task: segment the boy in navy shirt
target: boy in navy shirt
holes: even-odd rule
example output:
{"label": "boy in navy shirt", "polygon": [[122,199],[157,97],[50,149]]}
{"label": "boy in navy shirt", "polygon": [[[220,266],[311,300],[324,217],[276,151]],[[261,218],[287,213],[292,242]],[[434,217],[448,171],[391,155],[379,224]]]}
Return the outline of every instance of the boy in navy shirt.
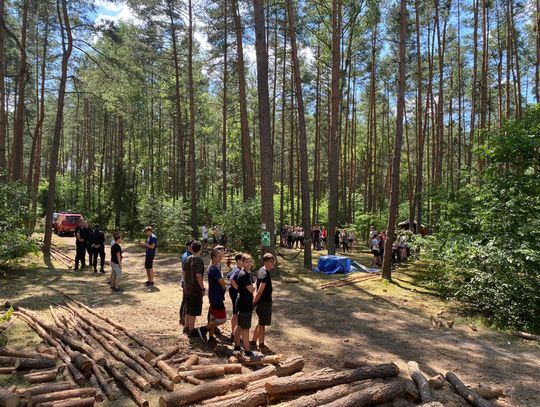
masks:
{"label": "boy in navy shirt", "polygon": [[272,307],[272,294],[273,290],[272,286],[271,271],[274,268],[275,260],[274,256],[270,252],[263,255],[263,261],[264,265],[258,270],[257,275],[256,290],[253,302],[258,316],[258,324],[255,328],[251,345],[255,347],[258,341],[260,351],[268,351],[268,349],[265,345],[265,327],[271,325]]}
{"label": "boy in navy shirt", "polygon": [[145,259],[145,267],[147,275],[148,280],[145,282],[145,286],[154,286],[153,276],[154,278],[153,266],[153,262],[157,249],[157,236],[153,232],[152,226],[148,226],[144,228],[144,233],[147,237],[147,241],[140,244],[146,248]]}
{"label": "boy in navy shirt", "polygon": [[[183,254],[181,258],[182,269],[181,276],[181,286],[182,292],[184,291],[184,285],[185,275],[184,277],[185,266],[189,257],[193,254],[191,246],[194,240],[190,238],[186,243],[186,250]],[[180,325],[184,327],[183,330],[184,333],[188,333],[189,331],[187,326],[185,322],[186,308],[184,294],[183,292],[182,295],[182,299],[179,311],[179,317]]]}
{"label": "boy in navy shirt", "polygon": [[237,307],[238,311],[238,324],[235,330],[234,347],[234,351],[240,351],[240,341],[242,341],[244,347],[245,355],[249,357],[254,356],[250,349],[249,336],[249,331],[251,327],[251,323],[253,306],[253,294],[255,290],[252,283],[250,273],[253,263],[252,257],[248,254],[244,254],[242,258],[243,268],[236,276],[234,280],[238,287]]}
{"label": "boy in navy shirt", "polygon": [[229,294],[233,307],[232,315],[231,320],[231,338],[234,342],[234,333],[237,325],[238,317],[238,311],[236,301],[237,301],[238,291],[236,282],[235,278],[240,271],[243,267],[242,259],[243,253],[236,253],[235,258],[236,263],[235,265],[227,276],[227,279],[230,281],[231,285],[229,289]]}
{"label": "boy in navy shirt", "polygon": [[222,259],[224,255],[223,251],[214,248],[211,252],[211,263],[208,268],[208,297],[210,306],[208,316],[208,322],[207,326],[203,326],[198,329],[199,336],[206,341],[207,332],[209,336],[207,342],[210,343],[217,343],[214,334],[217,326],[223,325],[228,320],[224,303],[225,283],[220,267]]}

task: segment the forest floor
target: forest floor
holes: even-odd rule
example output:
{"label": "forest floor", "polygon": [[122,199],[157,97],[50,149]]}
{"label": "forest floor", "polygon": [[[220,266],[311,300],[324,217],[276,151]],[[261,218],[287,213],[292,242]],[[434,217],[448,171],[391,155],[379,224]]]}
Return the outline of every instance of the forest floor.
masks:
{"label": "forest floor", "polygon": [[[316,274],[301,269],[302,255],[293,260],[278,259],[282,278],[275,278],[273,322],[267,334],[267,344],[273,351],[287,355],[299,354],[305,358],[307,371],[325,367],[343,368],[343,361],[357,360],[372,363],[396,362],[405,376],[407,360],[415,360],[429,377],[452,370],[467,384],[497,385],[505,389],[506,395],[496,402],[496,406],[540,406],[540,344],[526,341],[491,329],[476,319],[470,319],[461,312],[460,304],[440,301],[422,286],[422,276],[430,272],[429,264],[417,262],[400,267],[394,274],[395,284],[385,283],[378,279],[321,291],[321,284],[340,277]],[[156,286],[151,289],[145,288],[144,251],[133,243],[124,243],[124,293],[111,293],[107,281],[108,274],[93,273],[89,270],[75,272],[56,262],[45,264],[41,255],[28,256],[7,272],[0,284],[0,299],[2,303],[6,300],[35,311],[50,321],[49,304],[62,302],[62,292],[70,294],[144,336],[166,347],[180,340],[186,349],[196,346],[207,351],[209,346],[198,340],[191,342],[181,333],[178,324],[180,253],[159,252],[155,260]],[[37,344],[40,340],[22,321],[16,322],[0,339],[0,344],[20,349]],[[437,398],[449,407],[467,405],[449,389],[437,391]],[[74,258],[74,237],[54,238],[54,243],[65,253]],[[430,319],[431,315],[441,315],[444,320],[455,320],[454,328],[433,328]],[[366,265],[370,264],[371,258],[367,252],[355,252],[350,257]],[[0,376],[0,385],[12,384],[15,379]],[[114,402],[114,406],[135,405],[127,399]],[[157,393],[153,391],[149,400],[152,405],[157,405]],[[295,254],[294,250],[281,249],[289,259]],[[230,336],[229,323],[224,326],[225,335]],[[314,252],[314,261],[324,252]],[[293,277],[298,283],[287,283]],[[208,304],[205,299],[204,316]]]}

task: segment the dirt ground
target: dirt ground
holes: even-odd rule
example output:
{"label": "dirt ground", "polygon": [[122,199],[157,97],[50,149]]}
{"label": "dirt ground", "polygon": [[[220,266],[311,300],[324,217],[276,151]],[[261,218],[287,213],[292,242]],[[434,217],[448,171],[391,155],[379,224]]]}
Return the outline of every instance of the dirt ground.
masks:
{"label": "dirt ground", "polygon": [[[280,278],[275,277],[273,323],[267,334],[267,345],[275,352],[287,355],[300,354],[306,359],[306,371],[327,367],[342,368],[345,360],[364,361],[368,363],[395,362],[406,376],[406,361],[415,359],[428,377],[452,370],[468,385],[486,384],[504,387],[506,395],[496,402],[496,406],[540,406],[540,344],[526,341],[488,328],[479,321],[458,315],[458,305],[443,302],[430,295],[420,284],[422,273],[429,273],[429,265],[414,263],[399,269],[394,275],[397,284],[387,284],[378,279],[321,291],[320,284],[339,277],[330,277],[301,270],[301,256],[291,260],[296,251],[281,250],[289,260],[279,258]],[[182,335],[178,324],[180,253],[159,252],[155,260],[156,286],[148,290],[143,284],[146,280],[143,250],[133,243],[125,243],[123,293],[111,293],[105,275],[87,269],[83,272],[74,272],[57,262],[45,264],[41,256],[30,256],[8,271],[0,283],[0,303],[6,300],[35,311],[50,321],[49,306],[62,301],[62,292],[68,293],[125,325],[141,335],[166,347],[179,341],[185,349],[196,347],[207,351],[212,348],[198,340],[190,342]],[[17,321],[0,339],[0,344],[20,349],[39,343],[39,338],[21,321]],[[448,407],[468,405],[447,388],[435,394]],[[65,253],[74,258],[74,237],[57,238],[53,241]],[[455,320],[454,328],[433,328],[429,317],[438,314],[445,320]],[[352,258],[369,266],[370,259],[368,253],[355,253]],[[134,405],[129,399],[113,402],[115,406]],[[0,385],[10,384],[15,380],[0,376]],[[159,394],[153,391],[150,403],[156,405]],[[230,335],[230,326],[227,322],[224,335]],[[298,279],[298,283],[286,283],[292,278]],[[315,252],[316,258],[324,252]],[[470,328],[473,323],[477,330]]]}

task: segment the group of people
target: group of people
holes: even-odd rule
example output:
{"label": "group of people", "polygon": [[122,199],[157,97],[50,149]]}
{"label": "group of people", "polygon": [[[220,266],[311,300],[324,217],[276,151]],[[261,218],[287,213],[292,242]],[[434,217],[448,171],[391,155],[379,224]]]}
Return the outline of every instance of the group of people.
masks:
{"label": "group of people", "polygon": [[[369,235],[369,245],[373,256],[372,263],[372,267],[377,265],[382,266],[384,255],[385,245],[388,237],[386,230],[379,233],[374,226],[371,225]],[[392,254],[391,258],[392,260],[392,264],[395,264],[405,260],[409,254],[409,248],[407,244],[407,234],[403,233],[399,236],[395,231],[393,235]]]}
{"label": "group of people", "polygon": [[282,229],[280,235],[281,236],[280,243],[281,247],[294,248],[303,248],[304,244],[304,229],[299,226],[293,226],[285,225]]}
{"label": "group of people", "polygon": [[[304,228],[297,226],[291,226],[285,225],[281,230],[280,234],[281,238],[280,242],[282,247],[300,249],[304,247]],[[356,237],[353,231],[345,229],[339,230],[337,227],[334,234],[336,251],[341,249],[345,252],[350,253],[353,249],[354,242]],[[328,232],[326,228],[315,225],[311,231],[311,236],[314,250],[322,250],[326,249],[327,245]]]}
{"label": "group of people", "polygon": [[354,231],[345,229],[340,230],[336,228],[334,236],[335,241],[336,253],[341,247],[343,252],[349,253],[353,250],[354,246],[355,236]]}
{"label": "group of people", "polygon": [[79,264],[82,271],[86,266],[86,254],[88,254],[88,262],[89,266],[93,267],[95,273],[98,272],[97,268],[98,264],[97,259],[99,255],[100,259],[100,272],[104,274],[105,254],[105,234],[100,229],[100,225],[94,225],[93,230],[89,225],[88,221],[83,220],[79,226],[75,229],[76,245],[76,253],[74,270],[79,270]]}
{"label": "group of people", "polygon": [[[105,263],[105,233],[101,230],[99,225],[95,225],[93,230],[89,226],[88,221],[83,220],[80,225],[76,229],[75,233],[76,243],[76,253],[74,270],[79,270],[79,264],[82,271],[86,266],[86,253],[88,253],[89,259],[89,265],[94,268],[94,273],[98,273],[97,266],[97,257],[100,256],[100,272],[105,273],[104,267]],[[114,292],[121,292],[124,290],[120,287],[120,283],[122,276],[122,263],[123,253],[120,244],[122,241],[122,236],[120,232],[115,232],[110,243],[110,254],[111,274],[109,280],[109,284]],[[145,260],[144,265],[147,275],[147,281],[143,284],[146,286],[154,286],[154,278],[153,263],[157,250],[157,237],[153,232],[152,226],[148,226],[143,230],[147,240],[139,244],[145,248]]]}
{"label": "group of people", "polygon": [[[205,266],[201,257],[203,244],[196,240],[188,240],[186,244],[186,250],[182,257],[182,279],[181,284],[183,295],[179,311],[180,324],[183,328],[183,332],[190,337],[199,337],[204,341],[210,343],[217,343],[216,335],[219,327],[227,322],[227,313],[225,303],[225,294],[228,288],[231,305],[232,315],[230,319],[232,333],[231,338],[234,344],[234,351],[241,351],[243,346],[244,354],[249,357],[253,355],[252,351],[257,348],[261,351],[269,350],[265,344],[265,328],[271,325],[272,311],[272,272],[275,262],[274,256],[270,253],[266,253],[263,257],[263,266],[252,276],[254,261],[248,253],[238,253],[235,257],[235,263],[227,275],[222,274],[222,261],[226,251],[223,246],[217,245],[210,251],[210,263],[207,268],[208,291],[206,290],[204,277]],[[203,301],[207,294],[209,305],[209,309],[206,323],[197,328],[196,321],[202,314]],[[252,316],[255,309],[258,319],[250,341],[250,330],[252,326]]]}

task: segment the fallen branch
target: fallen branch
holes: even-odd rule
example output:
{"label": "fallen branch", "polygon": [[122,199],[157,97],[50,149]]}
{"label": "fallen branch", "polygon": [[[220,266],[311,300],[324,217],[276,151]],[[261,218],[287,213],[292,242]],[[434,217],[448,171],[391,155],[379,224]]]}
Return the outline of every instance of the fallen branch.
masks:
{"label": "fallen branch", "polygon": [[537,335],[525,332],[519,331],[512,331],[512,334],[515,336],[521,337],[523,339],[529,340],[540,341],[540,335]]}
{"label": "fallen branch", "polygon": [[473,405],[477,407],[492,407],[492,404],[488,401],[479,396],[475,391],[467,387],[459,378],[455,373],[451,372],[446,372],[446,378],[450,383],[456,391],[459,394],[467,401]]}

